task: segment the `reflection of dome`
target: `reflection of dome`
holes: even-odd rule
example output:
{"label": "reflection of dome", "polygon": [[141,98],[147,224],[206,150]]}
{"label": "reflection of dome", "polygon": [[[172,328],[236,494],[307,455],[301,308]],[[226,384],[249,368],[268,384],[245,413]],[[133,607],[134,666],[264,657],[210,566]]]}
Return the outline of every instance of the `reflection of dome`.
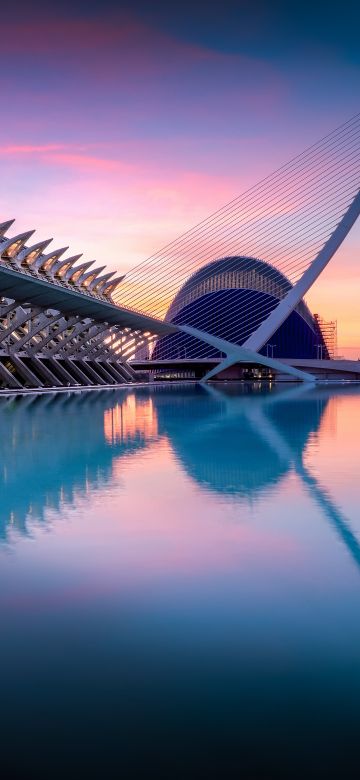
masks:
{"label": "reflection of dome", "polygon": [[[186,324],[241,345],[271,312],[291,288],[289,280],[272,266],[257,259],[241,256],[230,256],[209,263],[190,277],[176,295],[167,312],[166,319],[179,324]],[[273,356],[287,358],[316,358],[316,345],[324,343],[318,327],[306,304],[302,301],[273,335],[269,341],[274,347]],[[177,333],[159,338],[152,357],[156,359],[165,359],[209,357],[220,357],[218,350],[188,335]],[[266,343],[260,352],[267,354]],[[249,316],[249,311],[255,313]],[[324,356],[328,354],[325,348]]]}
{"label": "reflection of dome", "polygon": [[[303,398],[291,401],[288,391],[269,391],[262,386],[257,390],[245,385],[230,386],[216,393],[191,385],[179,387],[165,385],[161,387],[146,387],[130,392],[109,395],[106,391],[87,395],[54,396],[51,401],[46,397],[27,397],[7,405],[4,398],[1,404],[0,433],[7,445],[4,449],[0,477],[0,543],[14,533],[27,534],[33,522],[46,521],[48,509],[63,512],[64,504],[71,504],[78,498],[109,483],[113,476],[113,462],[116,457],[117,475],[121,472],[121,458],[141,451],[151,442],[165,435],[179,462],[194,481],[203,487],[221,494],[253,498],[276,483],[291,467],[291,457],[301,457],[311,432],[317,431],[326,402],[310,392]],[[270,436],[264,436],[264,427],[259,421],[265,421]],[[283,442],[283,451],[279,451],[278,442]]]}
{"label": "reflection of dome", "polygon": [[[232,396],[230,388],[215,397],[200,388],[184,388],[169,396],[166,392],[154,394],[153,398],[158,418],[159,432],[167,435],[177,456],[189,475],[198,483],[208,489],[225,495],[242,496],[250,499],[277,483],[288,471],[291,465],[289,454],[300,459],[312,432],[317,431],[327,400],[322,401],[310,395],[303,399],[281,399],[281,393],[274,393],[274,403],[269,403],[269,391],[261,391],[256,396],[252,391],[247,395],[245,388],[243,394],[237,386],[238,397]],[[264,436],[257,416],[259,412],[265,419],[267,428],[274,436]],[[280,441],[284,444],[281,452],[275,445]]]}

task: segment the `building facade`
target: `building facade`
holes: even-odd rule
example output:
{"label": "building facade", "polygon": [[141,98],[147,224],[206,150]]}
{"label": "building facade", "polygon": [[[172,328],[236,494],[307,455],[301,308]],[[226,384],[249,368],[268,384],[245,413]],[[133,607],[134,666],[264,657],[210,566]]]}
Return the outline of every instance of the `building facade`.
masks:
{"label": "building facade", "polygon": [[[255,258],[243,256],[229,256],[211,262],[192,275],[181,288],[172,302],[165,318],[167,322],[179,325],[188,325],[241,346],[270,314],[292,287],[287,277],[269,264]],[[301,301],[259,352],[266,356],[281,358],[312,359],[317,357],[320,349],[322,358],[329,358],[329,350],[318,321],[311,313],[305,302]],[[181,358],[197,359],[221,357],[221,353],[211,345],[204,343],[190,335],[179,332],[166,335],[158,339],[153,354],[153,359],[166,360]]]}

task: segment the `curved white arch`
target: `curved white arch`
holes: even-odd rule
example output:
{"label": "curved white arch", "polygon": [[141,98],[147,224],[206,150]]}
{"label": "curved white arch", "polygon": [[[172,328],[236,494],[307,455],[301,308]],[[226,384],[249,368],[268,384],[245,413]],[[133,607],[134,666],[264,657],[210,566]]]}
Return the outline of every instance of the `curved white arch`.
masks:
{"label": "curved white arch", "polygon": [[246,341],[243,345],[244,348],[258,351],[267,341],[295,308],[322,272],[344,240],[360,214],[360,189],[328,240],[297,283],[285,296],[269,316]]}

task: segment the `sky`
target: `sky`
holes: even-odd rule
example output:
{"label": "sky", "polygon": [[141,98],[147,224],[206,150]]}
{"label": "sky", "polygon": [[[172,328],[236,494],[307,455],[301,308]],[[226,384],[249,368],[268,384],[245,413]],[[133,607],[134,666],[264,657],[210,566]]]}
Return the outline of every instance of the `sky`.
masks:
{"label": "sky", "polygon": [[[358,3],[224,1],[220,4],[188,2],[82,2],[60,3],[10,3],[1,13],[0,86],[2,121],[0,125],[0,221],[16,217],[15,231],[37,228],[34,241],[54,237],[53,247],[70,246],[71,255],[83,252],[85,259],[125,272],[360,110],[360,8]],[[360,322],[358,302],[360,290],[360,228],[358,224],[307,297],[310,307],[328,319],[338,319],[339,348],[347,356],[360,356]]]}

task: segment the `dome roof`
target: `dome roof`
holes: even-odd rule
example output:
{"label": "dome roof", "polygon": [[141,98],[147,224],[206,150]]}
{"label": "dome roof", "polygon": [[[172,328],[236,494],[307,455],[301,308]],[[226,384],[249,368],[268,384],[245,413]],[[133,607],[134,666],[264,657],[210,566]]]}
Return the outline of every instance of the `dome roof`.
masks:
{"label": "dome roof", "polygon": [[[165,319],[172,320],[179,311],[191,302],[211,292],[221,289],[250,289],[267,293],[275,299],[281,300],[292,287],[291,283],[287,277],[270,264],[258,259],[243,255],[235,255],[216,259],[207,264],[190,276],[177,293],[169,307]],[[311,323],[313,318],[308,308],[304,302],[299,303],[297,310],[305,320]]]}
{"label": "dome roof", "polygon": [[192,275],[183,285],[182,290],[189,289],[208,278],[212,277],[220,272],[243,270],[249,271],[255,271],[264,277],[273,279],[275,278],[277,282],[283,289],[285,293],[290,289],[291,285],[287,277],[277,270],[274,266],[259,259],[243,255],[233,255],[220,258],[214,260],[204,266]]}

